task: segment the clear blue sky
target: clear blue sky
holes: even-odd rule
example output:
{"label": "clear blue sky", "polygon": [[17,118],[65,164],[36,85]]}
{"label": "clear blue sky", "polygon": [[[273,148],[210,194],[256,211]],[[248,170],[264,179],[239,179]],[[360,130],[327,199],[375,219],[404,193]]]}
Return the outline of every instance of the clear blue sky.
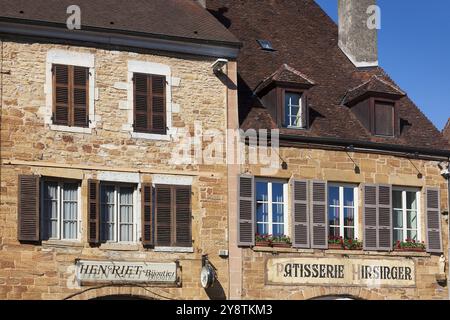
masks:
{"label": "clear blue sky", "polygon": [[[381,7],[381,30],[379,30],[379,58],[380,64],[416,104],[438,129],[442,130],[450,116],[450,0],[378,0],[377,4]],[[316,0],[333,20],[337,22],[337,0]]]}

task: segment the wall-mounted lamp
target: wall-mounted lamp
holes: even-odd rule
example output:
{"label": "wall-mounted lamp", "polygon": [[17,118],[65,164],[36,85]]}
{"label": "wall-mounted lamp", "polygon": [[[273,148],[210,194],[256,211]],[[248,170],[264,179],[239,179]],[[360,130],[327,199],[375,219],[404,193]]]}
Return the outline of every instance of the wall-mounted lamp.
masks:
{"label": "wall-mounted lamp", "polygon": [[228,61],[227,59],[219,58],[221,59],[217,59],[211,66],[215,74],[219,73],[223,73],[223,68],[226,64],[227,66]]}

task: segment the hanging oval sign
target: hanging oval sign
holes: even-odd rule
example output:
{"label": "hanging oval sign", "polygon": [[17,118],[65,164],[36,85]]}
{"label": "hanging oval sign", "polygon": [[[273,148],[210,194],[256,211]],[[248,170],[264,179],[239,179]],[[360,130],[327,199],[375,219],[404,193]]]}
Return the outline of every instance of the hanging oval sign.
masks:
{"label": "hanging oval sign", "polygon": [[207,288],[211,287],[213,285],[215,278],[215,272],[213,268],[208,264],[207,264],[202,268],[200,278],[202,287],[206,289]]}

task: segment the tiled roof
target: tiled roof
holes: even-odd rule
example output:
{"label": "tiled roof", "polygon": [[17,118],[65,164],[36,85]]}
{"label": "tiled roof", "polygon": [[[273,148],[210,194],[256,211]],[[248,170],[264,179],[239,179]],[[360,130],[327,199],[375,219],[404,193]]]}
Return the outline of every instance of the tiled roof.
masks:
{"label": "tiled roof", "polygon": [[447,123],[442,133],[443,133],[444,137],[450,142],[450,118],[449,118]]}
{"label": "tiled roof", "polygon": [[[238,59],[240,120],[242,129],[259,127],[264,124],[268,126],[272,123],[269,112],[253,98],[254,89],[263,81],[272,75],[284,64],[314,79],[315,85],[309,90],[308,99],[310,107],[310,128],[305,130],[281,129],[281,133],[312,137],[344,139],[437,150],[450,149],[449,145],[437,128],[433,125],[408,96],[404,96],[399,99],[399,115],[401,119],[401,136],[394,138],[373,137],[359,121],[350,109],[342,103],[343,97],[352,89],[362,85],[375,76],[397,91],[398,87],[381,68],[357,69],[338,46],[338,27],[313,0],[248,0],[244,1],[228,0],[207,0],[208,8],[212,14],[240,39],[243,45]],[[262,50],[256,40],[263,39],[271,42],[274,51]],[[378,90],[375,85],[371,90]]]}
{"label": "tiled roof", "polygon": [[280,68],[267,78],[259,85],[257,87],[254,91],[260,91],[272,83],[278,82],[279,83],[287,83],[297,85],[310,87],[316,84],[306,76],[299,71],[291,67],[284,63]]}

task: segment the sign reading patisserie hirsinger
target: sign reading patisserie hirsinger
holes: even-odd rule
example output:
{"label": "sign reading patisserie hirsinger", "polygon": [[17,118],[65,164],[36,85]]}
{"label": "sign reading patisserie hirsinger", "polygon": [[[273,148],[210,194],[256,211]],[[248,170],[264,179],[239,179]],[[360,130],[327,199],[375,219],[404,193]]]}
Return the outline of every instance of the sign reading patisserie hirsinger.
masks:
{"label": "sign reading patisserie hirsinger", "polygon": [[76,263],[76,271],[77,279],[80,284],[93,283],[140,283],[171,284],[175,284],[177,281],[177,266],[176,262],[164,263],[134,262],[110,261],[96,261],[78,260]]}
{"label": "sign reading patisserie hirsinger", "polygon": [[267,284],[286,285],[331,285],[354,286],[393,286],[410,287],[415,286],[415,266],[414,261],[407,259],[400,260],[382,259],[314,258],[272,258],[267,260],[266,265],[266,274]]}

